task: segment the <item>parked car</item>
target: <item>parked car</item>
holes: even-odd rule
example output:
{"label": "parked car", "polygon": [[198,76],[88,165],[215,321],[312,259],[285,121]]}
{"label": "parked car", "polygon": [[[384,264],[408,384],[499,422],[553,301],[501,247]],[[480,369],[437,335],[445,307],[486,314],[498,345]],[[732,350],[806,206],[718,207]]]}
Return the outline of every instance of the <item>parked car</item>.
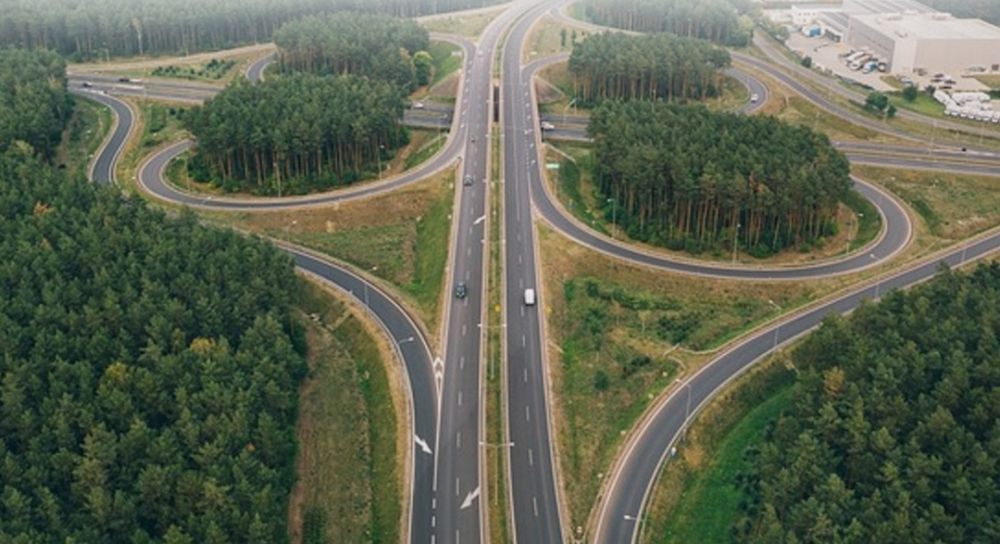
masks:
{"label": "parked car", "polygon": [[86,88],[92,88],[93,86],[93,84],[92,83],[88,81],[85,81],[81,83],[81,87]]}
{"label": "parked car", "polygon": [[755,93],[753,93],[750,98],[751,103],[757,103],[760,99],[759,94]]}
{"label": "parked car", "polygon": [[418,101],[418,102],[413,103],[412,108],[415,109],[424,109],[426,105],[422,102]]}
{"label": "parked car", "polygon": [[544,121],[540,123],[540,128],[544,131],[553,130],[556,128],[555,127],[552,123]]}

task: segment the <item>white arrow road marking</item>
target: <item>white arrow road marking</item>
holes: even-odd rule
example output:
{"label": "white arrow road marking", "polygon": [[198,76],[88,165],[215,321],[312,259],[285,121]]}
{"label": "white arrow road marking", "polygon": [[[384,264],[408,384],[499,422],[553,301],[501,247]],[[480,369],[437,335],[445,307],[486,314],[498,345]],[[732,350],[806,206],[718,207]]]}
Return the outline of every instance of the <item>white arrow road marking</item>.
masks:
{"label": "white arrow road marking", "polygon": [[420,447],[423,452],[429,455],[433,453],[429,446],[427,442],[419,437],[418,435],[414,434],[415,443]]}
{"label": "white arrow road marking", "polygon": [[433,363],[433,369],[436,383],[439,394],[443,386],[444,366],[444,361],[438,356]]}
{"label": "white arrow road marking", "polygon": [[464,509],[470,506],[475,499],[479,496],[480,492],[480,488],[478,487],[471,492],[467,495],[459,509]]}

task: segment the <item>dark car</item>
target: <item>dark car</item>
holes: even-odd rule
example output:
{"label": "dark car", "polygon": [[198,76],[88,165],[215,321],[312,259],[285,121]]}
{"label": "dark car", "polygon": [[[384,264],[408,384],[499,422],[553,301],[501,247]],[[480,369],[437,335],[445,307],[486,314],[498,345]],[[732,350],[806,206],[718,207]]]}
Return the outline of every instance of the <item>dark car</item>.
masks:
{"label": "dark car", "polygon": [[463,299],[467,296],[467,288],[465,282],[458,282],[455,287],[455,294],[456,298]]}
{"label": "dark car", "polygon": [[463,185],[465,186],[469,186],[473,185],[474,181],[474,178],[470,175],[466,175],[463,179]]}
{"label": "dark car", "polygon": [[91,88],[93,87],[92,83],[88,81],[85,81],[81,83],[81,87],[86,88]]}
{"label": "dark car", "polygon": [[118,82],[123,83],[131,83],[131,79],[128,77],[119,77],[118,80]]}

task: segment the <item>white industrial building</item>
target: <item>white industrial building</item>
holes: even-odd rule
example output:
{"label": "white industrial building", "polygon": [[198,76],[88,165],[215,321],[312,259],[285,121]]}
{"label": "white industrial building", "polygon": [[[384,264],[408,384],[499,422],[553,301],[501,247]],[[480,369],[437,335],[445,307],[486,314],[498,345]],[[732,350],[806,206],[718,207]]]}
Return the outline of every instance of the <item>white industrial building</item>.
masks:
{"label": "white industrial building", "polygon": [[[884,13],[849,13],[846,41],[851,47],[868,51],[888,64],[890,71],[900,74],[941,72],[959,74],[973,71],[1000,72],[1000,29],[981,20],[975,19],[957,19],[946,13],[911,10],[902,12]],[[861,0],[852,0],[856,3],[866,3]],[[878,0],[884,3],[892,3],[887,0]]]}

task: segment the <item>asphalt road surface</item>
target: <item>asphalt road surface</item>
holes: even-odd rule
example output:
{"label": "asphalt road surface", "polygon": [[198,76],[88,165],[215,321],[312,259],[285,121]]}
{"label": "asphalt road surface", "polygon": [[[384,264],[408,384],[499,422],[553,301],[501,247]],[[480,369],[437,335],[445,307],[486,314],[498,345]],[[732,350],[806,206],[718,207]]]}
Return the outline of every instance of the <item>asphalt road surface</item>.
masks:
{"label": "asphalt road surface", "polygon": [[[546,295],[540,288],[531,203],[531,189],[539,182],[537,125],[531,79],[521,65],[524,41],[533,23],[549,9],[547,4],[530,10],[512,29],[503,50],[501,105],[503,127],[504,251],[506,386],[506,425],[509,442],[508,471],[514,541],[524,543],[558,543],[564,540],[558,485],[556,480],[549,413],[547,374],[545,359],[542,311]],[[538,294],[536,305],[526,306],[524,296],[525,289],[535,289]]]}

